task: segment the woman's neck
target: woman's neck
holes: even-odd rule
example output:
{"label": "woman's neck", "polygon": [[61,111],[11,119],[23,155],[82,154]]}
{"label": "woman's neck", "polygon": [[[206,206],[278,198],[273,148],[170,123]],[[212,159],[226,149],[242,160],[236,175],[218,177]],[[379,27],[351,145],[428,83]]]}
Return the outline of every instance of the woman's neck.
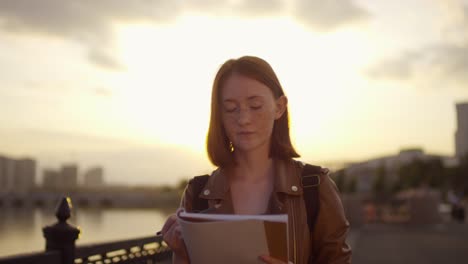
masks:
{"label": "woman's neck", "polygon": [[233,168],[233,180],[240,180],[246,182],[250,182],[254,183],[259,182],[266,180],[270,180],[273,176],[273,160],[266,154],[258,155],[261,153],[253,153],[236,153],[235,155],[237,166]]}

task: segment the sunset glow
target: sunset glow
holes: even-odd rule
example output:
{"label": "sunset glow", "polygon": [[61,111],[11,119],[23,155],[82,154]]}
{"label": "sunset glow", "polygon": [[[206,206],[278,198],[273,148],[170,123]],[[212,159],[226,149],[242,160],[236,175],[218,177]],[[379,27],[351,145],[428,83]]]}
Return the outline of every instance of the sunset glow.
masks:
{"label": "sunset glow", "polygon": [[[467,36],[468,10],[465,1],[411,0],[405,5],[387,1],[346,1],[346,5],[321,5],[319,1],[278,2],[278,6],[238,1],[174,5],[167,3],[149,7],[140,5],[90,5],[83,3],[83,17],[42,15],[43,20],[33,21],[32,9],[5,9],[0,14],[0,21],[12,21],[0,25],[0,106],[0,137],[9,139],[0,141],[0,154],[37,157],[43,167],[66,161],[75,161],[84,164],[102,163],[116,181],[154,182],[154,174],[171,174],[169,165],[190,160],[191,167],[174,171],[172,175],[157,177],[156,182],[176,182],[179,178],[211,169],[205,153],[205,141],[209,118],[211,87],[216,71],[225,60],[253,54],[267,60],[275,70],[289,99],[292,138],[303,159],[312,163],[358,160],[395,153],[406,147],[422,147],[428,152],[452,155],[455,126],[455,103],[468,100],[465,57],[468,53]],[[116,163],[124,156],[128,159],[129,167],[142,168],[132,180]],[[164,173],[152,168],[153,164],[167,164]],[[67,9],[63,6],[54,6],[58,14]],[[410,15],[407,10],[419,10]]]}

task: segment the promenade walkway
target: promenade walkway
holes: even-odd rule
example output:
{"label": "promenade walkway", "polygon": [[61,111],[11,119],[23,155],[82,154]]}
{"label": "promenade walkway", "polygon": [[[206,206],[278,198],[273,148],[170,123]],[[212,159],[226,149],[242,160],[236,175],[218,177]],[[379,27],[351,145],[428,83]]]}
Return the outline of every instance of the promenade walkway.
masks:
{"label": "promenade walkway", "polygon": [[[437,264],[441,263],[460,264],[464,264],[468,263],[468,224],[450,223],[425,226],[414,226],[403,224],[374,224],[366,225],[358,229],[352,229],[348,237],[348,243],[353,247],[353,253],[352,264],[404,264],[408,263],[415,264]],[[168,261],[163,264],[168,264],[172,262]]]}
{"label": "promenade walkway", "polygon": [[422,263],[426,264],[439,263],[464,264],[468,263],[468,224],[463,224],[451,222],[437,225],[419,226],[414,226],[402,224],[373,224],[364,226],[356,230],[352,230],[348,240],[353,248],[353,264],[369,264],[373,263],[386,264],[406,263],[417,264]]}

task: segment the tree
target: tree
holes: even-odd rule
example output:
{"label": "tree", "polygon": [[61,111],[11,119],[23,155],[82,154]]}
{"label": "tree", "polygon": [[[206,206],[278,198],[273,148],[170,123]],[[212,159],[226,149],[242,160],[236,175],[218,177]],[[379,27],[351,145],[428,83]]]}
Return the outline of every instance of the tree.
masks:
{"label": "tree", "polygon": [[185,190],[186,187],[188,183],[188,180],[186,179],[181,179],[177,185],[177,190],[181,191]]}
{"label": "tree", "polygon": [[335,178],[334,176],[335,183],[339,191],[344,192],[346,185],[345,187],[346,182],[345,181],[345,177],[346,173],[344,169],[341,169],[335,173]]}
{"label": "tree", "polygon": [[376,170],[376,175],[375,180],[373,184],[373,189],[375,194],[382,193],[386,192],[386,169],[384,165],[380,165]]}
{"label": "tree", "polygon": [[446,175],[442,160],[439,158],[432,158],[434,159],[427,160],[425,163],[425,170],[424,181],[428,183],[430,187],[438,189],[444,189],[446,186]]}
{"label": "tree", "polygon": [[383,164],[376,169],[376,175],[375,179],[373,183],[373,189],[374,195],[378,201],[386,197],[387,192],[386,181],[386,169],[384,165],[385,164]]}
{"label": "tree", "polygon": [[423,181],[424,177],[425,166],[423,160],[416,159],[411,162],[404,164],[399,167],[399,182],[395,184],[394,189],[398,188],[400,190],[419,187]]}
{"label": "tree", "polygon": [[356,177],[354,177],[349,181],[348,185],[347,192],[351,193],[355,193],[357,190],[357,181]]}

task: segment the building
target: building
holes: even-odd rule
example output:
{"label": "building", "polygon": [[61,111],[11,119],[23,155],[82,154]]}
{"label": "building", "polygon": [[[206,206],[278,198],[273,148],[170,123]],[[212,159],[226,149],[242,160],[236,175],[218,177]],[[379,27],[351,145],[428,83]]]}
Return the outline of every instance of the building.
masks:
{"label": "building", "polygon": [[455,135],[455,139],[456,157],[459,158],[464,157],[462,156],[468,155],[468,103],[461,103],[456,105],[457,117],[457,129]]}
{"label": "building", "polygon": [[43,172],[43,181],[42,186],[47,189],[59,189],[61,185],[61,174],[59,171],[51,169],[45,169]]}
{"label": "building", "polygon": [[83,186],[88,188],[93,187],[100,187],[104,185],[103,172],[103,168],[101,167],[96,167],[89,169],[84,175],[83,182]]}
{"label": "building", "polygon": [[13,190],[14,165],[14,160],[4,156],[0,156],[0,193],[3,192],[8,192]]}
{"label": "building", "polygon": [[13,177],[13,187],[12,185],[14,191],[28,191],[35,187],[36,183],[35,179],[36,171],[36,161],[32,159],[28,158],[24,158],[22,159],[14,160]]}
{"label": "building", "polygon": [[67,165],[63,165],[61,169],[60,178],[59,182],[60,188],[68,189],[77,187],[78,177],[78,166],[74,164],[69,164]]}
{"label": "building", "polygon": [[444,156],[427,154],[421,149],[417,148],[401,150],[397,155],[383,157],[357,163],[349,164],[345,169],[346,177],[350,179],[355,177],[356,181],[356,192],[371,192],[375,181],[377,177],[377,172],[380,168],[384,168],[385,172],[385,178],[387,186],[391,185],[397,181],[399,177],[399,170],[400,166],[407,164],[415,160],[420,160],[425,161],[436,158],[441,159],[444,166],[447,167],[452,167],[457,165],[457,163],[453,157]]}
{"label": "building", "polygon": [[18,159],[14,159],[4,156],[0,156],[0,192],[25,192],[30,190],[36,186],[36,161],[32,159],[28,158]]}
{"label": "building", "polygon": [[13,188],[19,190],[26,191],[30,190],[36,186],[36,161],[32,159],[28,158],[19,159],[14,161],[14,169],[13,184]]}

